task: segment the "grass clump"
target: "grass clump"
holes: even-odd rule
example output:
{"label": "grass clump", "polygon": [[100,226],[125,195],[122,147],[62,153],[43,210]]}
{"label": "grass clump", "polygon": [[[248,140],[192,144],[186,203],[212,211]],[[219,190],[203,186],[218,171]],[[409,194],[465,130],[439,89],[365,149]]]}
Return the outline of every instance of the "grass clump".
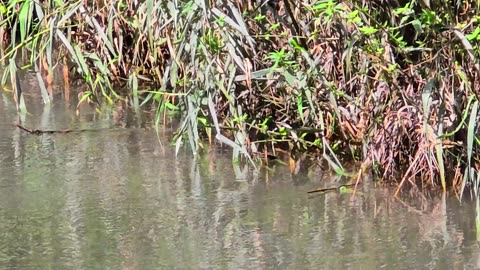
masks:
{"label": "grass clump", "polygon": [[[114,85],[123,83],[129,86],[132,105],[137,107],[152,101],[158,104],[158,120],[163,110],[177,110],[184,116],[176,138],[177,149],[186,141],[194,152],[200,148],[203,135],[234,148],[234,160],[281,147],[293,151],[313,151],[323,158],[338,172],[343,172],[342,160],[353,159],[362,163],[362,169],[372,168],[383,179],[393,179],[402,172],[400,185],[418,176],[424,184],[453,186],[463,190],[468,182],[478,187],[478,119],[480,18],[476,1],[394,1],[272,0],[263,2],[206,0],[178,1],[81,1],[77,2],[39,1],[5,1],[1,8],[3,37],[2,60],[9,60],[9,73],[13,79],[19,54],[28,59],[27,64],[39,73],[50,74],[56,63],[69,63],[89,87],[88,95],[108,99],[119,98]],[[49,102],[53,95],[47,90],[41,90],[44,101]]]}

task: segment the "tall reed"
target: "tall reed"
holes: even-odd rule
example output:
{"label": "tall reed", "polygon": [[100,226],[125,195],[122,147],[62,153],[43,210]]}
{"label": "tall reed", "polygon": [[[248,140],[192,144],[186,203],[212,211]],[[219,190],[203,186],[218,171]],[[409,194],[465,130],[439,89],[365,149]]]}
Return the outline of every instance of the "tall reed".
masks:
{"label": "tall reed", "polygon": [[[80,1],[76,2],[17,0],[1,5],[2,61],[10,60],[7,73],[14,74],[16,68],[28,67],[36,71],[40,82],[51,76],[56,65],[66,60],[91,89],[85,95],[105,99],[109,102],[121,97],[115,85],[127,83],[135,107],[152,101],[159,105],[158,120],[164,110],[176,110],[184,117],[175,140],[178,150],[185,141],[195,153],[202,147],[202,139],[206,137],[232,147],[234,161],[244,158],[252,159],[256,153],[274,151],[278,146],[293,151],[313,151],[339,173],[344,173],[342,161],[346,158],[362,162],[361,172],[371,169],[383,179],[394,179],[400,175],[399,188],[414,178],[426,184],[457,187],[463,191],[468,184],[473,185],[478,169],[478,137],[479,51],[480,31],[477,1],[446,2],[442,1],[374,1],[292,0],[255,2],[215,0],[167,1],[152,0],[138,1]],[[40,88],[44,103],[49,103],[53,96],[46,86]]]}

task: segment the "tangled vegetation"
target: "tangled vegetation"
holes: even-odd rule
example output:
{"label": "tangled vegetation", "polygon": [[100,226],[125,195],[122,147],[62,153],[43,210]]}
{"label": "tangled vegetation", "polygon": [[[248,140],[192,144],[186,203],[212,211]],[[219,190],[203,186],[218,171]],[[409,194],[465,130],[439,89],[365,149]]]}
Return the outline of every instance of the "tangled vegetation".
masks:
{"label": "tangled vegetation", "polygon": [[[426,185],[440,183],[444,190],[450,186],[463,190],[467,184],[478,187],[480,177],[479,168],[478,108],[480,85],[479,49],[480,21],[478,1],[403,0],[391,1],[278,0],[260,1],[208,0],[172,1],[150,0],[56,1],[11,0],[2,2],[1,11],[2,59],[8,66],[3,81],[10,79],[14,86],[19,55],[28,60],[26,65],[37,72],[44,102],[50,102],[52,95],[45,83],[51,81],[52,70],[59,63],[73,67],[75,73],[90,87],[81,100],[102,97],[108,101],[123,97],[115,90],[127,83],[133,106],[140,106],[148,102],[158,103],[157,119],[167,110],[176,110],[184,117],[176,138],[177,149],[186,141],[195,152],[201,147],[201,137],[213,138],[234,148],[234,160],[245,156],[249,159],[259,152],[272,152],[278,147],[293,151],[311,151],[325,160],[339,173],[343,172],[342,160],[353,159],[359,161],[363,170],[371,169],[384,179],[398,179],[398,173],[402,173],[400,185],[417,177]],[[21,108],[21,94],[17,88],[16,95]]]}

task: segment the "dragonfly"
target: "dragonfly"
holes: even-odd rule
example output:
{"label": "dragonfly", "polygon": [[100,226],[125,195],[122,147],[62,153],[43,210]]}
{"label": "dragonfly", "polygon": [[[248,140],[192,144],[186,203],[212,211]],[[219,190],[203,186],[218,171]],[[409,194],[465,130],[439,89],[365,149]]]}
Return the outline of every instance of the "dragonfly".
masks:
{"label": "dragonfly", "polygon": [[336,191],[341,194],[345,194],[354,193],[355,189],[354,188],[356,184],[349,184],[347,185],[341,185],[337,187],[326,188],[313,190],[306,192],[309,194],[316,193],[320,193],[320,192],[324,193],[334,191]]}

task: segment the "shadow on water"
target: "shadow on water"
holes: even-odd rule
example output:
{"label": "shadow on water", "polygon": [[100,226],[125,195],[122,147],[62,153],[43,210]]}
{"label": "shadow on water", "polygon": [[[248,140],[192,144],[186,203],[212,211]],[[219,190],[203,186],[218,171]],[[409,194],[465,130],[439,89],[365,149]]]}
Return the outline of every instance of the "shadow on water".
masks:
{"label": "shadow on water", "polygon": [[374,188],[372,181],[367,181],[355,196],[333,192],[308,196],[306,192],[314,188],[338,185],[338,178],[315,167],[292,175],[288,166],[273,162],[268,169],[255,171],[247,167],[234,167],[227,149],[211,148],[195,160],[186,150],[176,157],[174,148],[170,144],[172,127],[165,127],[159,136],[151,128],[151,115],[143,113],[119,124],[115,122],[115,105],[99,114],[90,107],[79,113],[71,105],[56,102],[48,108],[31,106],[31,114],[25,116],[24,124],[36,129],[99,128],[96,132],[30,135],[14,127],[17,115],[10,96],[3,94],[0,100],[0,269],[310,269],[478,269],[480,264],[479,250],[475,226],[475,205],[471,203],[460,204],[456,199],[438,196],[395,199],[388,188]]}

